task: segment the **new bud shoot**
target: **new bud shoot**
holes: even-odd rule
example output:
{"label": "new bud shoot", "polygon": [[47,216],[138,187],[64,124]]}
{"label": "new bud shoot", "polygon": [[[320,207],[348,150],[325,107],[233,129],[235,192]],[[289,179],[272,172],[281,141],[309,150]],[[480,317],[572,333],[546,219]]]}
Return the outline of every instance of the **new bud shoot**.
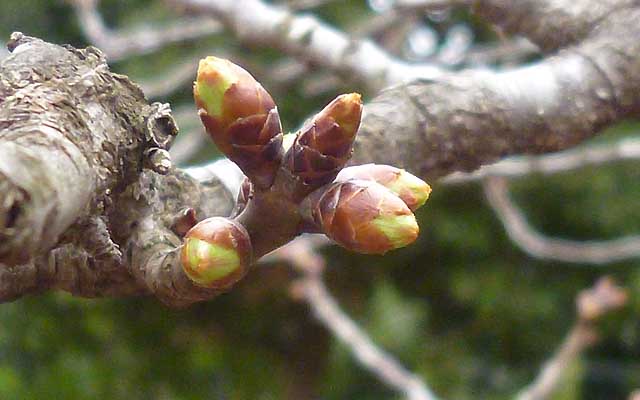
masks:
{"label": "new bud shoot", "polygon": [[308,185],[316,187],[331,181],[345,164],[351,156],[353,143],[361,120],[362,104],[360,95],[356,93],[340,95],[328,105],[301,129],[287,155],[286,161],[289,170],[299,177]]}
{"label": "new bud shoot", "polygon": [[307,218],[313,221],[318,228],[338,244],[350,250],[367,254],[383,254],[390,250],[406,246],[414,241],[417,237],[419,230],[415,217],[411,211],[403,201],[383,186],[373,181],[353,180],[344,182],[337,182],[311,195],[305,202]]}
{"label": "new bud shoot", "polygon": [[265,89],[245,70],[227,60],[214,57],[208,57],[200,61],[196,82],[194,84],[194,96],[200,117],[209,135],[221,151],[239,166],[248,177],[259,187],[270,187],[282,157],[282,130],[279,115],[274,101]]}
{"label": "new bud shoot", "polygon": [[400,197],[411,210],[414,211],[421,207],[428,199],[431,192],[431,188],[426,182],[404,170],[386,165],[368,164],[344,168],[336,177],[336,181],[341,182],[358,179],[374,181],[382,185]]}
{"label": "new bud shoot", "polygon": [[229,219],[221,217],[213,217],[204,220],[197,224],[187,232],[181,251],[181,259],[184,272],[194,283],[200,286],[224,290],[230,287],[245,275],[251,262],[252,250],[249,235],[241,224]]}

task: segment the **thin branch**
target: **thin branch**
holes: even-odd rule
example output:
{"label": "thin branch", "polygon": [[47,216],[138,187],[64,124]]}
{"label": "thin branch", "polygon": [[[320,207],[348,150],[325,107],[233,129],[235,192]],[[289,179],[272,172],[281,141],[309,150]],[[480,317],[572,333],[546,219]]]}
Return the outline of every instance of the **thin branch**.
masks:
{"label": "thin branch", "polygon": [[581,264],[603,265],[627,259],[640,257],[640,236],[629,236],[613,240],[597,241],[574,241],[548,237],[538,232],[530,225],[522,211],[515,205],[509,195],[507,179],[498,177],[487,177],[483,182],[483,186],[487,200],[504,226],[508,236],[517,246],[530,255],[536,258],[554,260],[570,263]]}
{"label": "thin branch", "polygon": [[484,166],[471,173],[456,172],[443,178],[442,182],[448,184],[458,184],[482,180],[490,176],[498,176],[508,178],[515,178],[534,174],[551,175],[581,168],[592,165],[596,165],[625,160],[632,160],[640,158],[640,138],[636,137],[622,139],[613,143],[598,144],[540,156],[526,156],[510,158],[496,163]]}
{"label": "thin branch", "polygon": [[301,59],[354,77],[374,87],[379,88],[392,84],[407,81],[413,78],[433,79],[443,74],[439,68],[429,65],[414,65],[406,63],[391,56],[370,40],[354,40],[341,31],[328,25],[311,15],[293,15],[290,10],[283,7],[277,7],[258,0],[169,0],[170,3],[209,14],[217,18],[235,32],[240,39],[252,43],[267,43]]}
{"label": "thin branch", "polygon": [[133,31],[129,32],[114,31],[107,27],[98,9],[99,0],[70,0],[75,10],[80,26],[86,37],[106,54],[110,61],[117,61],[133,55],[138,55],[150,53],[173,43],[188,41],[212,35],[221,32],[221,26],[216,20],[209,17],[199,17],[179,20],[167,26],[154,26],[140,27]]}
{"label": "thin branch", "polygon": [[323,237],[319,240],[312,236],[299,238],[276,252],[271,256],[271,260],[278,259],[286,260],[303,273],[303,278],[293,288],[294,295],[303,299],[308,303],[317,319],[339,340],[347,347],[361,366],[368,370],[384,383],[402,393],[410,400],[436,400],[436,397],[420,378],[403,367],[391,354],[387,353],[375,344],[361,328],[343,311],[327,289],[322,278],[322,271],[325,266],[325,259],[316,252],[315,248],[327,242]]}
{"label": "thin branch", "polygon": [[584,351],[598,341],[598,334],[594,323],[604,315],[623,307],[627,301],[627,294],[624,289],[616,285],[610,277],[603,277],[597,281],[594,287],[583,291],[578,295],[576,303],[578,318],[562,343],[550,359],[546,362],[535,380],[517,396],[517,400],[544,400],[549,398],[557,388],[561,386],[564,375],[573,362],[579,358]]}
{"label": "thin branch", "polygon": [[195,59],[180,63],[178,66],[172,68],[171,70],[156,77],[151,80],[145,80],[140,82],[140,86],[147,97],[151,99],[161,98],[169,95],[184,87],[189,82],[193,81],[196,74],[198,59],[194,58]]}

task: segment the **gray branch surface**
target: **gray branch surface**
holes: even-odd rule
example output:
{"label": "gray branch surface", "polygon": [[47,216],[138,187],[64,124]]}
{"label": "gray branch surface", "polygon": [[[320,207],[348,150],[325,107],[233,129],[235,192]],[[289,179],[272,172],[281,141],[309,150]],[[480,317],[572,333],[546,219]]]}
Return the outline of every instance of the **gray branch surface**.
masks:
{"label": "gray branch surface", "polygon": [[[214,297],[219,293],[192,285],[182,271],[177,255],[182,238],[171,229],[187,207],[195,209],[199,219],[216,215],[228,215],[234,202],[228,190],[214,176],[199,181],[168,165],[168,159],[157,158],[169,149],[177,128],[167,105],[148,103],[139,87],[123,76],[110,72],[101,52],[94,48],[79,50],[15,34],[8,45],[11,53],[0,64],[0,301],[9,301],[26,294],[57,288],[85,297],[153,294],[170,306],[182,306]],[[400,166],[431,180],[456,171],[469,171],[507,155],[550,152],[570,147],[594,135],[607,126],[625,118],[638,116],[640,109],[640,9],[634,2],[591,1],[575,2],[557,0],[513,2],[478,0],[474,5],[477,13],[509,32],[524,34],[546,51],[560,51],[535,64],[501,73],[471,71],[446,74],[435,80],[419,80],[385,90],[365,107],[365,114],[354,156],[354,163],[378,162]]]}
{"label": "gray branch surface", "polygon": [[[549,49],[556,36],[543,34],[548,23],[550,31],[563,29],[564,34],[556,33],[562,44],[572,25],[569,15],[565,15],[564,26],[558,19],[557,10],[566,7],[567,13],[575,9],[574,3],[589,4],[599,10],[607,4],[611,7],[604,18],[584,17],[589,21],[598,21],[587,33],[580,18],[575,26],[584,40],[574,47],[569,47],[540,62],[504,72],[470,71],[445,75],[435,81],[416,81],[385,90],[367,105],[354,155],[354,163],[375,162],[401,166],[428,179],[435,179],[454,171],[471,171],[508,155],[545,153],[569,148],[593,136],[606,127],[624,118],[637,117],[640,111],[640,24],[640,7],[616,3],[592,1],[573,2],[567,1],[518,2],[517,7],[509,2],[495,2],[503,5],[502,9],[489,7],[494,1],[477,1],[478,12],[499,24],[505,22],[510,30],[519,26],[536,41]],[[522,3],[530,3],[530,13],[520,14],[523,24],[517,26],[512,17],[500,19],[507,9],[520,7]],[[530,33],[528,27],[535,24],[538,28]],[[533,9],[536,4],[541,7],[535,14]]]}

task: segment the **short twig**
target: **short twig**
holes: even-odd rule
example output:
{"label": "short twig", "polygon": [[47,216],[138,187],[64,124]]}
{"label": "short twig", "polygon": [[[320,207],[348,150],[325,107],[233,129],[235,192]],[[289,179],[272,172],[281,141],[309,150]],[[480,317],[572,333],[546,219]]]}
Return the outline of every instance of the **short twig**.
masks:
{"label": "short twig", "polygon": [[534,381],[517,396],[517,400],[545,400],[560,386],[565,372],[574,361],[589,347],[597,342],[598,336],[594,323],[604,315],[625,305],[627,301],[627,294],[624,289],[616,285],[610,277],[603,277],[591,288],[583,291],[578,295],[576,303],[577,313],[577,320],[560,346],[551,358],[547,361]]}

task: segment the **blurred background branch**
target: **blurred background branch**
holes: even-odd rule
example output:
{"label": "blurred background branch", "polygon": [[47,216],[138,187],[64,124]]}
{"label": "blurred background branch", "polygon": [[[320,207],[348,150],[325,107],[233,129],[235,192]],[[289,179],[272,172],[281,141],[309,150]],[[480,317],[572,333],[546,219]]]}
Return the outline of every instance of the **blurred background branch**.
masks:
{"label": "blurred background branch", "polygon": [[372,373],[383,382],[401,393],[409,400],[437,400],[435,396],[420,378],[403,367],[391,354],[387,353],[374,343],[360,327],[347,315],[342,311],[336,300],[330,293],[324,283],[322,275],[326,266],[324,258],[317,252],[316,247],[326,244],[326,239],[310,236],[299,238],[276,252],[271,256],[271,260],[283,260],[289,263],[302,274],[301,278],[293,282],[292,289],[293,297],[304,301],[308,303],[313,313],[320,323],[348,347],[353,356],[360,365]]}
{"label": "blurred background branch", "polygon": [[536,379],[517,396],[517,400],[548,400],[563,383],[564,374],[584,351],[595,344],[599,338],[598,331],[594,324],[605,315],[622,307],[627,303],[628,297],[626,290],[619,286],[609,277],[605,276],[597,281],[592,288],[583,290],[576,298],[577,319],[560,346],[548,361],[544,365]]}
{"label": "blurred background branch", "polygon": [[165,26],[141,26],[131,31],[115,31],[107,27],[98,9],[100,0],[69,0],[74,7],[79,24],[88,39],[105,53],[110,62],[115,62],[128,57],[150,53],[174,43],[189,41],[221,32],[221,26],[215,19],[208,17],[197,17],[179,20]]}
{"label": "blurred background branch", "polygon": [[515,244],[530,255],[534,257],[576,264],[589,264],[602,265],[640,256],[640,236],[631,236],[605,241],[574,241],[548,237],[538,232],[530,225],[522,211],[513,203],[508,191],[508,182],[505,178],[489,176],[483,182],[483,186],[488,202],[504,226],[508,235]]}

